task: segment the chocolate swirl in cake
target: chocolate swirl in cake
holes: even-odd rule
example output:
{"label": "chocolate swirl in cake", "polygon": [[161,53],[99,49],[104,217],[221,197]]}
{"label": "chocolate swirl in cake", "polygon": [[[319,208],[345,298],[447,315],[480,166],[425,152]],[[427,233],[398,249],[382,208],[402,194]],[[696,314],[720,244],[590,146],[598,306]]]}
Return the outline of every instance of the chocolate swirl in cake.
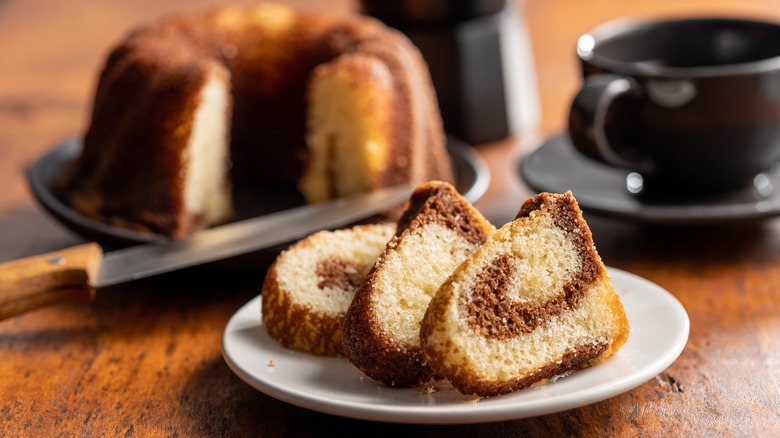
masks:
{"label": "chocolate swirl in cake", "polygon": [[371,265],[361,265],[345,259],[336,257],[331,257],[318,261],[316,268],[316,274],[319,281],[317,286],[321,289],[330,288],[353,291],[359,286],[370,266]]}

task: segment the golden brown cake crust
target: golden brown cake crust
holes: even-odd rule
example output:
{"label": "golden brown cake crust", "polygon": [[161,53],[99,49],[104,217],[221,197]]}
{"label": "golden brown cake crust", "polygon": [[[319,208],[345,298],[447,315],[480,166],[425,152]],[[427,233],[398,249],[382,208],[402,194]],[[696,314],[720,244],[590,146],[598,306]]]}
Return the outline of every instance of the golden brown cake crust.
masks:
{"label": "golden brown cake crust", "polygon": [[567,372],[582,369],[595,364],[607,349],[607,344],[588,344],[577,346],[568,352],[557,362],[547,364],[533,373],[526,376],[488,383],[475,379],[473,375],[467,372],[452,374],[447,377],[456,389],[463,394],[484,397],[492,397],[509,393],[530,387],[534,384],[560,375]]}
{"label": "golden brown cake crust", "polygon": [[432,181],[418,187],[411,197],[401,218],[395,235],[368,274],[356,293],[345,319],[342,341],[345,354],[350,361],[370,377],[389,386],[404,387],[416,386],[429,381],[436,373],[426,362],[419,345],[413,346],[398,343],[382,329],[373,306],[372,297],[377,288],[377,280],[385,266],[389,251],[395,250],[403,239],[417,229],[431,223],[438,223],[456,231],[470,242],[480,244],[486,240],[493,227],[477,210],[461,197],[451,185],[440,181]]}

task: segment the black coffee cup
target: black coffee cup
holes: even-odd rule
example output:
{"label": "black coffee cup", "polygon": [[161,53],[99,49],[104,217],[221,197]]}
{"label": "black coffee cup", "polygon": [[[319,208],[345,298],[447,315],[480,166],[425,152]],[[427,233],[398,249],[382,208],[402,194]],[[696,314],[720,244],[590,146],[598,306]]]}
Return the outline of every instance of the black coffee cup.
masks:
{"label": "black coffee cup", "polygon": [[584,83],[572,104],[569,120],[569,133],[574,146],[586,156],[607,164],[631,170],[627,188],[633,192],[683,195],[690,194],[716,194],[749,187],[759,175],[780,160],[780,25],[747,19],[698,18],[654,21],[620,20],[604,24],[581,36],[576,47],[582,66]]}

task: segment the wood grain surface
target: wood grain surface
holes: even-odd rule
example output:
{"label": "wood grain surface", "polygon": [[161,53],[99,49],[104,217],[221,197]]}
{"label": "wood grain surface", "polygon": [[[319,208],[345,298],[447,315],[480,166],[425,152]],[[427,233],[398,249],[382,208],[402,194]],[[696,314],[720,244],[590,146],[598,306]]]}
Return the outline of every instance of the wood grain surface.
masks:
{"label": "wood grain surface", "polygon": [[[94,302],[62,305],[0,322],[0,436],[319,436],[327,432],[341,435],[470,436],[780,436],[780,221],[775,219],[724,226],[650,227],[586,215],[604,263],[641,275],[671,291],[688,310],[691,322],[690,341],[678,360],[663,373],[631,391],[599,403],[561,413],[517,421],[459,426],[421,426],[358,421],[313,412],[280,402],[250,388],[229,370],[221,355],[221,335],[229,316],[258,293],[271,256],[257,254],[98,291]],[[86,242],[47,215],[34,201],[23,178],[26,166],[61,140],[84,133],[97,73],[109,48],[133,26],[175,11],[201,11],[221,2],[171,0],[133,2],[0,0],[0,262],[60,249]],[[516,175],[517,160],[543,138],[564,128],[569,103],[580,82],[573,48],[578,35],[597,24],[620,16],[745,15],[780,21],[777,1],[741,0],[591,0],[528,0],[518,3],[517,13],[530,29],[543,114],[538,128],[492,144],[477,145],[494,173],[487,195],[477,204],[495,223],[511,217],[531,192]],[[358,6],[346,0],[290,1],[301,8],[346,12]]]}

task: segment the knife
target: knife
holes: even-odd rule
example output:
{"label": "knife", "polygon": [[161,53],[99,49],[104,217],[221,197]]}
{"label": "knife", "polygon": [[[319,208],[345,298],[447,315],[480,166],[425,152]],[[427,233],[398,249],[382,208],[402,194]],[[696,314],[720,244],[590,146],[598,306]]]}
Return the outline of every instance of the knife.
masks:
{"label": "knife", "polygon": [[411,195],[413,187],[405,185],[376,190],[368,193],[344,197],[328,202],[308,205],[200,231],[185,239],[146,244],[104,253],[98,243],[89,243],[57,251],[7,262],[0,264],[0,320],[57,303],[75,301],[91,301],[97,289],[251,252],[300,239],[313,232],[345,226],[402,203]]}

